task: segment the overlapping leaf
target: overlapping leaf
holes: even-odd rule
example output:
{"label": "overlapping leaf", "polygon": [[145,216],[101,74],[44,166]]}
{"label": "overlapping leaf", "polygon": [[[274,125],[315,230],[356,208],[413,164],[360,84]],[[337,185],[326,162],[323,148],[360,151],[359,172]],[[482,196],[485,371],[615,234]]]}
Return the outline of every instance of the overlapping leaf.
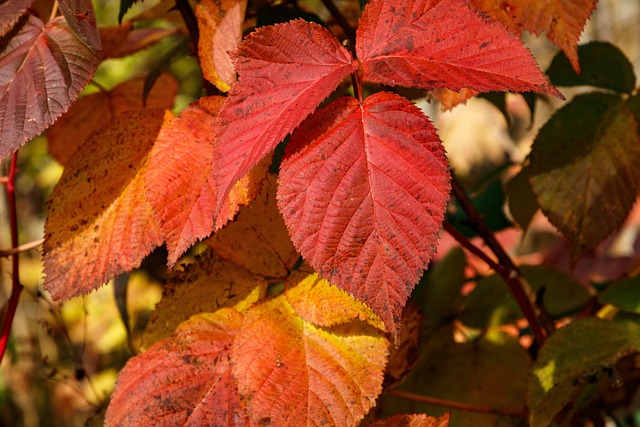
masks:
{"label": "overlapping leaf", "polygon": [[146,48],[177,32],[177,28],[141,28],[137,29],[133,27],[133,22],[128,21],[123,24],[113,27],[100,28],[99,31],[102,44],[101,58],[119,58],[127,56]]}
{"label": "overlapping leaf", "polygon": [[532,1],[528,0],[472,0],[473,4],[504,24],[511,30],[519,34],[525,29],[539,36],[545,30],[549,40],[560,48],[569,59],[576,72],[580,72],[577,49],[577,44],[581,33],[598,0],[569,0],[565,1],[547,0]]}
{"label": "overlapping leaf", "polygon": [[204,77],[212,83],[219,89],[224,92],[228,91],[232,83],[236,82],[236,73],[229,52],[235,51],[242,37],[242,26],[248,0],[204,0],[196,5],[196,13],[200,35],[198,48],[200,61]]}
{"label": "overlapping leaf", "polygon": [[400,315],[409,294],[433,255],[450,189],[448,167],[443,148],[430,121],[412,103],[394,94],[379,93],[367,98],[362,105],[353,98],[343,98],[314,113],[291,138],[289,155],[282,162],[278,197],[279,206],[296,247],[310,264],[326,278],[370,306],[380,315],[391,332],[396,333]]}
{"label": "overlapping leaf", "polygon": [[266,165],[257,168],[237,183],[232,192],[228,194],[216,219],[214,213],[218,198],[212,178],[213,170],[213,130],[216,123],[216,116],[224,98],[220,97],[207,97],[200,100],[186,109],[180,116],[175,117],[168,112],[164,124],[149,158],[149,168],[145,176],[147,195],[164,233],[169,253],[169,263],[174,264],[182,253],[196,241],[209,235],[216,229],[221,227],[234,216],[240,205],[247,205],[258,192],[262,178],[266,173]]}
{"label": "overlapping leaf", "polygon": [[232,344],[242,324],[243,316],[233,308],[225,308],[213,313],[208,313],[193,318],[182,325],[175,336],[160,341],[143,354],[131,359],[120,373],[118,382],[105,417],[105,426],[142,425],[200,426],[205,425],[241,425],[241,421],[246,417],[240,403],[230,364]]}
{"label": "overlapping leaf", "polygon": [[380,420],[368,425],[368,427],[448,427],[449,425],[450,413],[447,413],[437,418],[429,416],[425,414],[405,414],[397,415],[381,420]]}
{"label": "overlapping leaf", "polygon": [[55,299],[68,298],[89,292],[118,274],[138,266],[144,257],[155,247],[162,243],[162,233],[152,214],[151,206],[145,196],[143,177],[147,164],[147,158],[162,124],[163,110],[144,110],[139,112],[130,112],[96,134],[73,155],[52,195],[45,227],[44,266],[46,276],[45,287]]}
{"label": "overlapping leaf", "polygon": [[36,17],[29,15],[22,27],[0,53],[0,159],[4,158],[30,139],[42,132],[67,110],[86,84],[91,79],[99,61],[97,54],[79,40],[62,18],[56,18],[48,22],[46,26]]}
{"label": "overlapping leaf", "polygon": [[25,14],[32,0],[15,0],[13,1],[6,1],[0,4],[0,38],[11,30],[21,16]]}
{"label": "overlapping leaf", "polygon": [[102,50],[102,46],[99,32],[98,32],[95,13],[92,0],[59,0],[58,5],[66,21],[75,34],[87,44],[92,50],[97,51]]}
{"label": "overlapping leaf", "polygon": [[[144,78],[138,78],[120,84],[109,91],[102,91],[82,97],[73,104],[47,132],[48,151],[60,164],[65,165],[73,153],[88,139],[97,131],[116,120],[127,111],[142,110],[145,106],[143,96]],[[178,82],[170,74],[162,74],[153,87],[146,100],[146,107],[154,109],[170,109],[173,105],[178,89]]]}
{"label": "overlapping leaf", "polygon": [[219,115],[221,127],[216,142],[216,183],[221,197],[227,194],[231,187],[304,120],[338,85],[355,68],[350,54],[324,27],[297,19],[289,23],[260,28],[248,36],[239,47],[235,61],[235,66],[240,80],[233,87]]}
{"label": "overlapping leaf", "polygon": [[364,80],[379,83],[429,89],[443,87],[457,91],[467,87],[480,92],[493,91],[536,91],[562,97],[560,93],[548,82],[538,67],[533,57],[520,40],[513,36],[499,23],[482,17],[468,6],[468,0],[444,0],[437,2],[425,0],[380,0],[371,2],[365,10],[357,32],[357,55],[362,64],[361,71]]}

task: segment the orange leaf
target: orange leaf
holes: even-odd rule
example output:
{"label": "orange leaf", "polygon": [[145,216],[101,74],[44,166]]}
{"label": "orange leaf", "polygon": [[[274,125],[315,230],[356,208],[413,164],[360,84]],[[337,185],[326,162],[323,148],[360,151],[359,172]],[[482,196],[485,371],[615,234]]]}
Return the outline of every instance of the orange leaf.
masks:
{"label": "orange leaf", "polygon": [[134,29],[132,21],[128,21],[123,24],[118,26],[102,28],[99,29],[102,46],[102,51],[101,53],[103,58],[120,58],[125,57],[148,47],[177,32],[178,28],[150,28]]}
{"label": "orange leaf", "polygon": [[[286,227],[277,208],[276,199],[276,176],[270,174],[267,182],[263,187],[262,191],[252,204],[239,212],[235,221],[215,234],[207,242],[221,257],[229,260],[245,268],[249,271],[269,277],[282,277],[286,276],[299,258],[299,256],[290,240]],[[246,238],[252,236],[251,240]]]}
{"label": "orange leaf", "polygon": [[[382,332],[361,321],[352,321],[327,328],[318,327],[300,318],[290,303],[286,293],[251,307],[246,314],[243,324],[234,343],[232,361],[234,374],[242,401],[254,423],[268,419],[275,425],[329,425],[352,426],[357,424],[375,403],[381,388],[388,343]],[[323,295],[332,294],[326,281],[314,284],[325,289],[310,294],[308,304],[316,304],[319,311],[329,311],[333,308],[325,302]],[[353,318],[357,317],[359,308],[353,299],[345,296],[353,305]]]}
{"label": "orange leaf", "polygon": [[561,49],[570,61],[576,72],[580,72],[577,50],[577,45],[580,35],[598,0],[568,0],[564,1],[550,0],[472,0],[473,4],[478,8],[504,24],[511,30],[519,34],[525,29],[539,36],[545,30],[549,40]]}
{"label": "orange leaf", "polygon": [[247,0],[204,0],[196,6],[196,14],[200,31],[198,50],[204,77],[222,91],[227,93],[231,84],[236,81],[236,73],[229,52],[235,51],[242,37],[242,28],[247,4]]}
{"label": "orange leaf", "polygon": [[368,427],[448,427],[449,425],[450,413],[447,413],[437,418],[428,416],[425,414],[402,414],[393,416],[383,420],[379,420],[373,423],[368,425]]}
{"label": "orange leaf", "polygon": [[169,254],[169,265],[175,264],[181,254],[199,239],[206,237],[232,219],[240,206],[248,204],[259,191],[261,181],[269,164],[267,160],[251,171],[235,185],[223,204],[223,208],[214,223],[214,211],[217,202],[215,185],[213,181],[213,130],[217,123],[216,116],[224,98],[213,96],[201,99],[187,108],[177,118],[168,112],[156,143],[150,154],[149,169],[145,177],[147,195],[154,209],[154,214],[159,221],[165,236]]}
{"label": "orange leaf", "polygon": [[232,343],[242,322],[242,315],[232,308],[224,308],[215,313],[195,316],[181,326],[174,337],[161,340],[146,352],[131,359],[119,375],[118,382],[105,416],[105,426],[139,426],[162,425],[168,426],[237,425],[246,417],[241,408],[230,365],[230,352]]}
{"label": "orange leaf", "polygon": [[253,274],[242,268],[228,261],[223,260],[209,249],[203,254],[197,258],[195,263],[186,267],[186,271],[182,272],[178,271],[171,274],[164,288],[162,300],[158,303],[143,335],[143,347],[148,347],[154,342],[171,334],[178,325],[194,314],[206,312],[214,312],[222,307],[233,307],[240,312],[244,312],[253,304],[265,296],[267,284],[263,277]]}
{"label": "orange leaf", "polygon": [[460,104],[466,104],[467,100],[478,94],[478,92],[472,89],[464,88],[457,92],[446,88],[435,88],[430,91],[431,95],[441,103],[443,111],[447,111],[452,109],[456,106]]}
{"label": "orange leaf", "polygon": [[44,267],[46,275],[45,286],[54,299],[64,299],[89,292],[118,274],[135,268],[152,249],[162,243],[161,231],[152,214],[151,207],[145,198],[142,176],[147,165],[147,156],[162,124],[163,110],[141,110],[123,115],[110,126],[97,133],[75,153],[70,160],[50,199],[47,221],[45,226]]}
{"label": "orange leaf", "polygon": [[[80,98],[47,132],[49,152],[60,164],[65,165],[73,153],[88,139],[97,131],[114,120],[127,111],[144,109],[142,92],[143,94],[144,79],[140,78],[125,82],[108,91],[102,91]],[[149,94],[146,103],[147,108],[160,109],[171,108],[178,89],[178,82],[170,74],[162,74]]]}

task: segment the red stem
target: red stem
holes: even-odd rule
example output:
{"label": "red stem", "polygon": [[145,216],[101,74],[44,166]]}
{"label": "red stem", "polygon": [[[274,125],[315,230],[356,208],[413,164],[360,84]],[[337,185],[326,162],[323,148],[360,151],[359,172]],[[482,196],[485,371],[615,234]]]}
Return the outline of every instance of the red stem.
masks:
{"label": "red stem", "polygon": [[[2,361],[8,341],[13,321],[21,292],[23,288],[19,280],[19,251],[12,255],[12,288],[7,310],[5,317],[3,320],[0,338],[0,362]],[[15,179],[17,172],[17,161],[18,155],[16,151],[12,156],[8,180],[6,184],[7,188],[7,194],[10,218],[11,245],[13,249],[18,247],[18,236],[17,215],[15,191]]]}

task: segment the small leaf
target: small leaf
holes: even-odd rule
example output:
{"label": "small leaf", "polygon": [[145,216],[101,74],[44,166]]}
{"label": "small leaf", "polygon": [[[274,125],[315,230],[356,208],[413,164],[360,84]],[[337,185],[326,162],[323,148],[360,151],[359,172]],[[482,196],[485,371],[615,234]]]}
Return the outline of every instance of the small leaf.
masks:
{"label": "small leaf", "polygon": [[59,0],[58,5],[67,23],[74,33],[90,47],[93,51],[102,51],[102,46],[100,36],[97,26],[95,13],[92,0]]}
{"label": "small leaf", "polygon": [[395,415],[391,417],[368,424],[368,427],[448,427],[449,425],[450,413],[447,413],[437,418],[431,417],[425,414],[407,414]]}
{"label": "small leaf", "polygon": [[507,186],[509,209],[511,215],[515,221],[522,230],[526,231],[539,208],[536,196],[531,186],[529,179],[531,169],[530,165],[525,165],[517,175],[510,180]]}
{"label": "small leaf", "polygon": [[640,180],[640,140],[636,131],[637,126],[633,114],[619,96],[600,93],[592,93],[578,96],[554,115],[540,130],[531,151],[531,183],[541,208],[552,224],[571,240],[573,262],[621,227],[636,199]]}
{"label": "small leaf", "polygon": [[117,384],[105,416],[106,427],[129,425],[165,425],[169,426],[240,425],[246,416],[240,403],[230,363],[232,344],[242,324],[242,315],[232,308],[223,308],[216,312],[197,316],[182,324],[175,336],[160,341],[144,353],[130,359],[119,375]]}
{"label": "small leaf", "polygon": [[[85,96],[74,102],[67,112],[60,117],[47,132],[48,149],[50,154],[62,165],[66,165],[72,154],[87,140],[95,133],[129,111],[145,109],[145,105],[143,101],[143,85],[144,79],[140,78],[122,83],[108,91],[101,91]],[[173,106],[175,97],[178,91],[178,83],[170,74],[162,74],[146,101],[146,107],[154,109],[169,109]]]}
{"label": "small leaf", "polygon": [[37,17],[30,15],[23,26],[0,53],[0,159],[4,159],[27,141],[41,133],[66,111],[92,77],[99,62],[98,56],[74,35],[62,18],[56,18],[48,22],[45,27]]}
{"label": "small leaf", "polygon": [[536,61],[521,41],[510,33],[499,23],[482,17],[468,6],[468,0],[444,0],[433,2],[425,0],[373,0],[365,9],[358,28],[356,49],[357,55],[362,64],[362,78],[366,81],[396,86],[417,87],[428,89],[443,87],[456,91],[466,88],[480,92],[493,91],[536,91],[563,98],[561,94],[548,82],[538,67]]}
{"label": "small leaf", "polygon": [[595,318],[586,318],[574,322],[556,332],[546,341],[533,367],[528,389],[528,404],[531,411],[531,426],[536,427],[547,427],[554,417],[593,375],[605,368],[611,366],[622,357],[633,352],[640,352],[640,325],[629,322],[610,322]]}
{"label": "small leaf", "polygon": [[122,20],[127,11],[139,0],[120,0],[120,6],[118,14],[118,23],[122,24]]}
{"label": "small leaf", "polygon": [[216,311],[222,307],[232,307],[242,313],[266,294],[267,284],[263,277],[249,272],[243,268],[231,262],[222,259],[209,250],[197,258],[194,264],[188,265],[184,272],[177,271],[170,274],[167,283],[163,289],[163,297],[156,307],[143,335],[143,347],[147,347],[162,338],[171,335],[178,325],[196,314]]}
{"label": "small leaf", "polygon": [[[212,236],[207,242],[218,255],[237,264],[254,273],[274,278],[281,278],[287,276],[299,258],[298,254],[290,240],[287,230],[276,204],[276,176],[269,174],[261,192],[251,204],[239,212],[235,221]],[[249,240],[247,236],[254,236]]]}
{"label": "small leaf", "polygon": [[17,22],[19,18],[27,13],[27,9],[31,3],[31,0],[14,0],[10,1],[6,1],[0,4],[0,37],[5,36],[14,26]]}
{"label": "small leaf", "polygon": [[135,268],[151,250],[162,243],[161,231],[152,214],[151,207],[144,194],[143,175],[147,165],[147,156],[162,125],[163,110],[144,110],[126,114],[96,134],[74,154],[67,165],[51,196],[45,228],[44,254],[45,286],[54,299],[66,299],[89,292],[118,274]]}
{"label": "small leaf", "polygon": [[239,80],[233,87],[219,115],[222,127],[217,131],[216,152],[216,181],[220,197],[226,196],[231,187],[304,120],[342,81],[355,67],[351,55],[329,31],[318,25],[299,20],[260,28],[246,37],[239,47],[235,62]]}
{"label": "small leaf", "polygon": [[[382,332],[361,321],[352,321],[327,328],[317,326],[300,318],[289,302],[286,293],[250,308],[233,347],[233,368],[241,398],[253,423],[257,424],[267,419],[274,425],[330,425],[355,426],[375,403],[376,398],[381,390],[388,343]],[[311,296],[306,306],[316,305],[321,312],[331,312],[330,308],[322,298],[323,291]],[[317,283],[327,291],[330,285],[322,281]],[[348,296],[344,295],[355,307],[359,304]]]}
{"label": "small leaf", "polygon": [[279,206],[296,247],[313,268],[330,281],[370,306],[384,321],[388,329],[395,335],[402,310],[410,293],[432,257],[444,215],[444,209],[450,191],[448,167],[443,148],[430,121],[416,106],[400,96],[382,92],[366,98],[362,106],[355,98],[342,98],[319,110],[295,132],[288,147],[289,155],[282,161],[278,194]]}
{"label": "small leaf", "polygon": [[598,300],[603,304],[610,304],[620,308],[626,311],[640,314],[640,276],[634,276],[611,284],[606,290],[599,295]]}
{"label": "small leaf", "polygon": [[581,33],[598,0],[574,0],[570,1],[542,0],[531,1],[527,0],[473,0],[472,4],[504,24],[512,31],[520,35],[525,29],[539,36],[545,30],[549,40],[561,49],[569,59],[575,71],[580,73],[580,66],[578,60],[577,44]]}
{"label": "small leaf", "polygon": [[550,80],[555,86],[575,86],[588,85],[612,90],[624,93],[629,93],[634,89],[636,79],[632,65],[629,60],[619,48],[607,42],[593,41],[584,45],[578,46],[578,54],[580,61],[581,71],[578,75],[565,55],[558,53],[554,58],[547,72]]}
{"label": "small leaf", "polygon": [[102,44],[102,58],[120,58],[125,57],[144,49],[156,43],[177,32],[177,28],[148,28],[134,29],[132,21],[128,21],[121,25],[113,27],[100,28],[99,31]]}
{"label": "small leaf", "polygon": [[204,0],[196,5],[196,15],[200,32],[198,51],[204,77],[216,86],[220,91],[227,92],[232,84],[236,81],[236,73],[229,52],[235,51],[242,37],[242,28],[247,4],[247,0]]}

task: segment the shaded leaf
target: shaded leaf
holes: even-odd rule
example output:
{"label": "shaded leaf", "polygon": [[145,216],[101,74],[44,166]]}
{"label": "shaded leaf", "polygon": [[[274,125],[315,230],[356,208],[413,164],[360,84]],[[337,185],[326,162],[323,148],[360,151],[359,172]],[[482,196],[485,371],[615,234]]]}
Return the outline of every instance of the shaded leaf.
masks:
{"label": "shaded leaf", "polygon": [[[374,404],[381,388],[388,343],[382,332],[361,321],[352,321],[327,328],[321,328],[300,318],[288,301],[287,292],[250,308],[233,347],[233,368],[241,398],[253,423],[259,423],[267,420],[276,425],[330,425],[355,426]],[[320,291],[306,306],[317,305],[318,311],[329,312],[331,308],[325,304]],[[328,290],[330,285],[322,281],[317,283]],[[358,303],[347,296],[343,296],[352,301],[356,310]]]}
{"label": "shaded leaf", "polygon": [[550,84],[539,69],[534,58],[520,40],[507,31],[501,24],[483,17],[469,7],[468,0],[443,0],[434,2],[426,0],[373,0],[365,9],[358,28],[356,52],[362,66],[360,70],[365,81],[385,84],[428,89],[443,87],[456,91],[466,88],[480,92],[493,91],[537,91],[562,98],[561,94]]}
{"label": "shaded leaf", "polygon": [[[101,91],[85,96],[74,102],[67,112],[61,116],[47,132],[48,148],[49,153],[62,165],[66,165],[72,154],[88,139],[95,133],[121,116],[128,111],[145,109],[142,96],[144,79],[140,78],[121,83],[109,91]],[[178,83],[170,74],[163,74],[147,98],[146,107],[154,109],[170,109],[173,105],[175,97],[178,91]]]}
{"label": "shaded leaf", "polygon": [[[261,192],[251,204],[239,212],[235,221],[212,236],[207,242],[218,255],[237,264],[254,273],[276,278],[287,276],[292,268],[299,258],[298,254],[290,240],[287,230],[276,204],[276,176],[269,174]],[[247,236],[254,236],[249,240]]]}
{"label": "shaded leaf", "polygon": [[102,28],[99,29],[100,37],[102,41],[102,58],[120,58],[125,57],[148,47],[179,31],[175,28],[146,28],[134,29],[132,21],[128,21],[123,24],[118,26]]}
{"label": "shaded leaf", "polygon": [[240,79],[232,88],[219,116],[222,127],[217,131],[216,152],[216,181],[219,195],[225,196],[234,183],[243,176],[292,131],[324,100],[355,67],[350,54],[329,31],[318,25],[299,20],[260,28],[246,37],[240,45],[234,63]]}
{"label": "shaded leaf", "polygon": [[527,0],[471,0],[474,5],[507,26],[510,30],[520,34],[525,29],[539,36],[545,30],[549,40],[561,49],[570,61],[575,71],[580,73],[580,65],[578,59],[577,44],[581,33],[598,0],[575,0],[567,1],[545,0],[538,0],[534,2]]}
{"label": "shaded leaf", "polygon": [[105,426],[146,425],[198,426],[205,425],[240,425],[245,416],[240,403],[230,364],[232,344],[242,324],[242,315],[232,308],[223,308],[214,313],[199,315],[182,324],[175,336],[158,342],[146,352],[131,359],[120,373],[117,385],[106,413]]}
{"label": "shaded leaf", "polygon": [[29,15],[20,31],[13,37],[0,54],[0,159],[5,158],[27,141],[39,134],[64,113],[90,80],[99,62],[98,56],[75,36],[62,18],[56,18],[48,22],[45,27],[37,17]]}
{"label": "shaded leaf", "polygon": [[147,347],[162,338],[171,335],[178,325],[196,314],[216,311],[222,307],[232,307],[242,313],[246,311],[250,306],[265,296],[267,284],[263,277],[249,272],[233,263],[222,259],[209,250],[197,258],[195,263],[187,266],[185,272],[177,271],[171,273],[163,290],[163,297],[156,307],[143,335],[142,346]]}
{"label": "shaded leaf", "polygon": [[634,89],[636,79],[632,65],[629,60],[619,48],[607,42],[594,41],[578,46],[578,54],[580,61],[581,71],[578,75],[565,55],[558,53],[554,58],[547,72],[550,80],[555,86],[575,86],[588,85],[612,90],[624,93],[629,93]]}
{"label": "shaded leaf", "polygon": [[13,0],[11,1],[6,1],[0,4],[0,37],[1,37],[8,33],[14,26],[17,23],[18,19],[26,13],[28,8],[31,3],[31,0]]}
{"label": "shaded leaf", "polygon": [[526,231],[539,208],[536,196],[531,186],[529,179],[531,169],[530,165],[525,165],[518,174],[511,179],[507,185],[508,203],[510,213],[514,220],[522,230]]}
{"label": "shaded leaf", "polygon": [[162,110],[144,110],[139,112],[130,112],[96,134],[76,152],[69,162],[51,196],[45,228],[44,256],[45,286],[54,299],[65,299],[89,292],[118,274],[138,266],[144,257],[154,248],[162,243],[162,234],[144,194],[143,175],[147,165],[147,157],[161,127],[163,114]]}
{"label": "shaded leaf", "polygon": [[528,389],[528,404],[531,411],[531,426],[536,427],[547,427],[554,417],[580,390],[585,384],[589,383],[591,376],[608,367],[627,354],[640,351],[640,325],[629,322],[610,322],[595,318],[586,318],[574,322],[556,332],[546,341],[533,367]]}
{"label": "shaded leaf", "polygon": [[552,224],[572,241],[572,257],[574,264],[580,256],[594,247],[622,225],[636,199],[640,177],[640,171],[637,167],[640,161],[640,143],[633,114],[619,96],[600,93],[592,93],[578,96],[554,115],[539,131],[531,151],[531,183],[541,208]]}
{"label": "shaded leaf", "polygon": [[621,280],[612,284],[598,296],[600,303],[605,304],[610,304],[629,312],[640,313],[640,276],[635,276]]}
{"label": "shaded leaf", "polygon": [[235,51],[242,37],[242,28],[247,4],[247,0],[204,0],[196,5],[196,14],[200,35],[198,47],[200,61],[204,77],[212,83],[220,90],[224,92],[228,91],[232,83],[236,82],[236,73],[229,52]]}
{"label": "shaded leaf", "polygon": [[383,319],[388,329],[395,335],[402,310],[410,293],[433,255],[450,189],[448,167],[443,148],[430,121],[415,105],[397,95],[382,92],[369,97],[361,104],[354,98],[341,98],[315,113],[292,137],[288,149],[290,154],[282,161],[278,195],[279,206],[296,247],[314,269],[329,280],[367,304]]}
{"label": "shaded leaf", "polygon": [[217,196],[212,179],[213,169],[213,129],[216,124],[216,116],[224,98],[215,96],[201,99],[187,108],[177,118],[167,112],[163,126],[149,157],[149,168],[144,177],[147,196],[163,231],[169,253],[168,262],[172,266],[184,252],[197,240],[206,237],[233,217],[240,206],[248,204],[259,190],[261,181],[267,169],[266,165],[251,172],[244,179],[240,181],[228,196],[218,217],[214,219],[214,211],[217,201]]}
{"label": "shaded leaf", "polygon": [[315,13],[301,9],[299,5],[287,3],[285,4],[272,4],[267,3],[257,11],[257,27],[272,25],[279,23],[285,23],[300,18],[306,21],[324,25],[324,21]]}
{"label": "shaded leaf", "polygon": [[100,36],[97,26],[95,13],[92,0],[59,0],[58,5],[68,25],[78,37],[82,40],[94,51],[102,51],[102,46]]}
{"label": "shaded leaf", "polygon": [[407,414],[395,415],[386,419],[377,421],[368,425],[368,427],[448,427],[449,425],[450,413],[447,413],[437,418],[429,416],[425,414]]}

